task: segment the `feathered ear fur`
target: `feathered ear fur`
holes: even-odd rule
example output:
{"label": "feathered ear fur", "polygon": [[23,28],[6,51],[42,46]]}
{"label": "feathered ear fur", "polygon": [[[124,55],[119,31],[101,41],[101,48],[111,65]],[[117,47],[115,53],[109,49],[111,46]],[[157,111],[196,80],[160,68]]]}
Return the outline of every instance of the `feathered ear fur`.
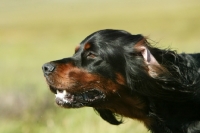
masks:
{"label": "feathered ear fur", "polygon": [[[184,58],[172,51],[168,50],[163,50],[156,48],[152,47],[147,41],[145,37],[141,36],[138,40],[139,41],[134,41],[130,43],[128,48],[125,50],[127,50],[127,54],[125,55],[126,61],[126,78],[127,84],[131,89],[136,91],[140,93],[141,94],[154,97],[158,97],[161,99],[163,99],[171,101],[181,101],[189,98],[193,96],[192,90],[193,89],[183,84],[184,82],[188,82],[187,78],[182,78],[181,71],[187,74],[188,68],[186,72],[183,68],[187,67],[187,63],[185,63],[185,58]],[[132,36],[133,38],[136,36]]]}
{"label": "feathered ear fur", "polygon": [[113,112],[107,109],[95,109],[99,114],[101,117],[103,119],[109,123],[114,125],[118,125],[122,123],[122,120],[118,120]]}
{"label": "feathered ear fur", "polygon": [[148,72],[150,76],[155,78],[156,77],[161,73],[163,72],[161,71],[165,71],[163,69],[156,59],[151,52],[148,46],[148,41],[147,43],[146,38],[144,38],[138,42],[134,45],[134,50],[135,48],[137,52],[141,54],[144,60],[144,62],[147,66],[148,68]]}
{"label": "feathered ear fur", "polygon": [[139,46],[140,51],[145,61],[148,65],[158,65],[159,66],[158,62],[157,61],[153,55],[151,53],[147,47],[143,46]]}

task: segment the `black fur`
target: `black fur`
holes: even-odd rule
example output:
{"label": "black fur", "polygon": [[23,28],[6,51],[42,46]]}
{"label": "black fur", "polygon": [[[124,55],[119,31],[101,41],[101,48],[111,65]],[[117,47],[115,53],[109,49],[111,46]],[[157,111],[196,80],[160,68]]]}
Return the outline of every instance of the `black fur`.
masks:
{"label": "black fur", "polygon": [[[144,114],[145,119],[135,118],[144,122],[147,128],[153,133],[200,133],[200,54],[184,54],[186,53],[179,54],[175,51],[168,49],[160,49],[153,46],[147,41],[145,37],[139,34],[137,35],[133,35],[125,31],[119,30],[112,30],[108,29],[98,31],[90,35],[80,43],[80,49],[76,52],[72,58],[78,68],[84,69],[90,73],[99,75],[105,79],[109,79],[117,83],[117,77],[116,73],[120,74],[125,80],[121,88],[118,92],[120,97],[121,90],[130,90],[126,97],[131,97],[140,99],[143,108],[135,114],[140,113]],[[100,115],[103,119],[112,124],[117,125],[121,124],[123,120],[117,120],[116,113],[125,117],[126,112],[119,113],[110,107],[97,105],[91,105]],[[92,59],[86,59],[85,56],[87,56],[90,51],[95,54],[96,58]],[[107,99],[107,101],[117,106],[118,102]],[[89,50],[83,50],[86,44],[91,44]],[[115,94],[108,94],[108,92],[104,94],[108,96]],[[150,121],[148,125],[146,118]],[[135,117],[127,116],[134,119]]]}
{"label": "black fur", "polygon": [[[101,48],[101,54],[102,58],[111,64],[115,71],[119,71],[124,75],[126,75],[127,84],[132,90],[132,94],[135,91],[147,97],[149,104],[149,114],[155,121],[155,125],[149,128],[152,132],[165,133],[187,133],[200,132],[200,123],[199,125],[200,117],[200,96],[199,92],[200,88],[200,54],[178,54],[174,51],[168,50],[163,50],[155,48],[146,42],[148,48],[156,59],[166,70],[161,74],[156,77],[150,77],[143,68],[144,68],[143,58],[135,51],[134,52],[133,46],[144,37],[141,35],[132,35],[124,31],[107,30],[103,30],[91,35],[89,42],[94,44]],[[112,125],[113,123],[109,121],[114,121],[112,117],[103,117],[103,118],[108,120]],[[99,111],[101,117],[102,115],[102,111]],[[110,44],[105,46],[104,47],[105,43]],[[106,114],[108,112],[103,112]]]}

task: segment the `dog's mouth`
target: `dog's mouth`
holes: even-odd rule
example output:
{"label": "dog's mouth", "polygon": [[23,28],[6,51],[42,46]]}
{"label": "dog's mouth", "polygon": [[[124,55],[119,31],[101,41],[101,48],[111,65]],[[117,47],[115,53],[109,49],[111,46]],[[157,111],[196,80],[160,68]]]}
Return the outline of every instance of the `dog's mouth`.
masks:
{"label": "dog's mouth", "polygon": [[99,90],[97,89],[91,89],[86,91],[74,93],[71,93],[66,90],[62,90],[54,88],[50,86],[51,91],[55,94],[56,97],[55,100],[58,105],[67,108],[78,108],[86,106],[91,106],[97,103],[105,100],[105,94]]}

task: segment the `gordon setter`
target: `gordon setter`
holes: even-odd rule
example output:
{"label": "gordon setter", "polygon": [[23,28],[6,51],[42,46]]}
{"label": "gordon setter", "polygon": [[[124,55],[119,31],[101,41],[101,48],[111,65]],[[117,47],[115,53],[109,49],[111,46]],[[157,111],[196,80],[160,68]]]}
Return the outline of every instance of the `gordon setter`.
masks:
{"label": "gordon setter", "polygon": [[85,38],[75,50],[75,54],[71,57],[65,58],[60,60],[52,61],[43,65],[43,71],[50,89],[56,95],[56,102],[60,107],[68,108],[93,107],[105,121],[115,125],[118,125],[122,123],[122,116],[127,117],[141,121],[153,133],[200,133],[200,53],[192,54],[177,54],[177,52],[169,49],[160,49],[153,46],[149,43],[145,37],[140,34],[134,35],[122,30],[105,29],[93,33]]}

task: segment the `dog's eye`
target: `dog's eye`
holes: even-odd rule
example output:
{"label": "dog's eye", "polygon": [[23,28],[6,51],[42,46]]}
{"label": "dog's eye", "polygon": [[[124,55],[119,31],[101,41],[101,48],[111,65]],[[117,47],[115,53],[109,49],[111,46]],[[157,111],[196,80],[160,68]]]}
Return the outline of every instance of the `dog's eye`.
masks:
{"label": "dog's eye", "polygon": [[96,56],[93,52],[89,52],[87,55],[87,58],[95,58]]}

